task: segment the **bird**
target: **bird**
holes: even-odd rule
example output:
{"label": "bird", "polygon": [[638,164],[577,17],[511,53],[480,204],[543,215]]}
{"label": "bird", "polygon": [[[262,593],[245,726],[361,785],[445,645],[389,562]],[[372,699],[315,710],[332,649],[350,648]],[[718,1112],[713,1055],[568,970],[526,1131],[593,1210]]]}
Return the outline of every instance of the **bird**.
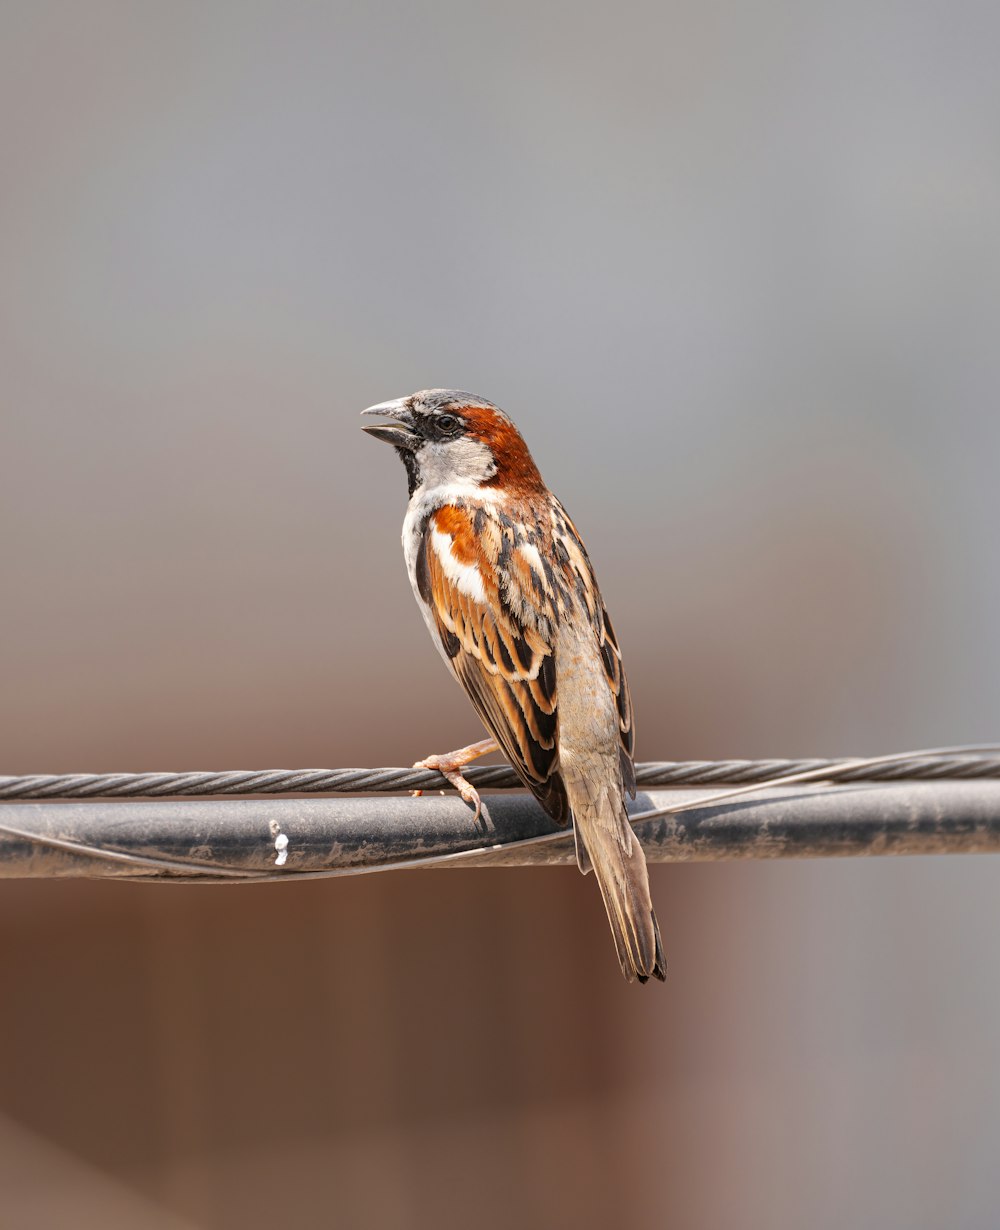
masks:
{"label": "bird", "polygon": [[414,767],[438,769],[479,814],[479,794],[460,772],[470,761],[499,748],[547,814],[559,825],[572,825],[577,863],[583,874],[594,871],[626,981],[665,978],[665,964],[644,854],[627,816],[625,794],[635,797],[633,708],[619,645],[585,548],[573,521],[545,483],[521,435],[509,416],[485,398],[454,389],[430,389],[368,407],[361,413],[388,421],[362,427],[369,435],[394,447],[406,470],[409,498],[402,529],[403,553],[412,590],[435,645],[492,737],[451,753],[426,757]]}

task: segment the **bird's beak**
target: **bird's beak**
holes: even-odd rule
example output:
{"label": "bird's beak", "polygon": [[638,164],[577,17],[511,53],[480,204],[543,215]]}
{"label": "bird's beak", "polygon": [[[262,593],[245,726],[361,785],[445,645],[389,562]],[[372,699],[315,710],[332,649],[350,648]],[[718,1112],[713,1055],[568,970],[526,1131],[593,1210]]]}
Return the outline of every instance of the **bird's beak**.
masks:
{"label": "bird's beak", "polygon": [[397,425],[382,424],[374,425],[363,425],[362,429],[375,438],[392,445],[398,449],[414,451],[420,442],[420,437],[412,428],[415,423],[415,416],[407,403],[407,399],[397,399],[378,404],[362,411],[362,415],[380,416],[394,420]]}

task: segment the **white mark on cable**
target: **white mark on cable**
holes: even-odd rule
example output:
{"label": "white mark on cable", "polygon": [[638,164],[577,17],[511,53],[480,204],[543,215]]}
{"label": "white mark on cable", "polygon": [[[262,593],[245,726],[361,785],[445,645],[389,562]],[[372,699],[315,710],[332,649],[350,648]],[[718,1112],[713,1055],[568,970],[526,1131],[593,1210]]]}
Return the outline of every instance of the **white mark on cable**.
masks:
{"label": "white mark on cable", "polygon": [[268,823],[273,840],[274,847],[277,853],[273,863],[277,866],[283,866],[287,860],[288,854],[289,838],[285,833],[281,832],[279,823],[273,820]]}

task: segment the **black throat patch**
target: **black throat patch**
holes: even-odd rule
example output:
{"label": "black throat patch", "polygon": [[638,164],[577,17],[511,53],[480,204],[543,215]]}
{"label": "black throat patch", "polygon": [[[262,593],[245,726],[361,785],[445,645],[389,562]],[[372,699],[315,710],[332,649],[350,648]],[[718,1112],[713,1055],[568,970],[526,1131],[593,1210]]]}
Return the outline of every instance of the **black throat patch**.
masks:
{"label": "black throat patch", "polygon": [[408,489],[408,495],[411,496],[420,484],[420,474],[415,453],[408,449],[400,448],[396,450],[403,463],[407,473]]}

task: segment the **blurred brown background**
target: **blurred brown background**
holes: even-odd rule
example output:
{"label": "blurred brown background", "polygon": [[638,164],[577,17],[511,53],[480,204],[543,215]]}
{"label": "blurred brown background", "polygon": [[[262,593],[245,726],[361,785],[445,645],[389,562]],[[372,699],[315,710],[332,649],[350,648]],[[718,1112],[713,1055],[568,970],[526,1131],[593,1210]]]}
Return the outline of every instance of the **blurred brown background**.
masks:
{"label": "blurred brown background", "polygon": [[[358,432],[357,412],[370,403],[434,384],[474,389],[509,409],[585,535],[622,639],[638,708],[640,758],[874,753],[995,737],[1000,729],[1000,577],[997,546],[1000,359],[1000,10],[980,3],[644,4],[4,3],[0,7],[0,587],[0,772],[402,764],[479,736],[471,708],[443,671],[411,600],[397,539],[406,495],[401,466]],[[983,858],[661,867],[652,876],[671,968],[665,987],[622,984],[594,885],[571,871],[426,872],[294,886],[215,887],[8,882],[0,891],[0,1183],[5,1227],[562,1226],[786,1227],[995,1227],[1000,1126],[1000,864]]]}

